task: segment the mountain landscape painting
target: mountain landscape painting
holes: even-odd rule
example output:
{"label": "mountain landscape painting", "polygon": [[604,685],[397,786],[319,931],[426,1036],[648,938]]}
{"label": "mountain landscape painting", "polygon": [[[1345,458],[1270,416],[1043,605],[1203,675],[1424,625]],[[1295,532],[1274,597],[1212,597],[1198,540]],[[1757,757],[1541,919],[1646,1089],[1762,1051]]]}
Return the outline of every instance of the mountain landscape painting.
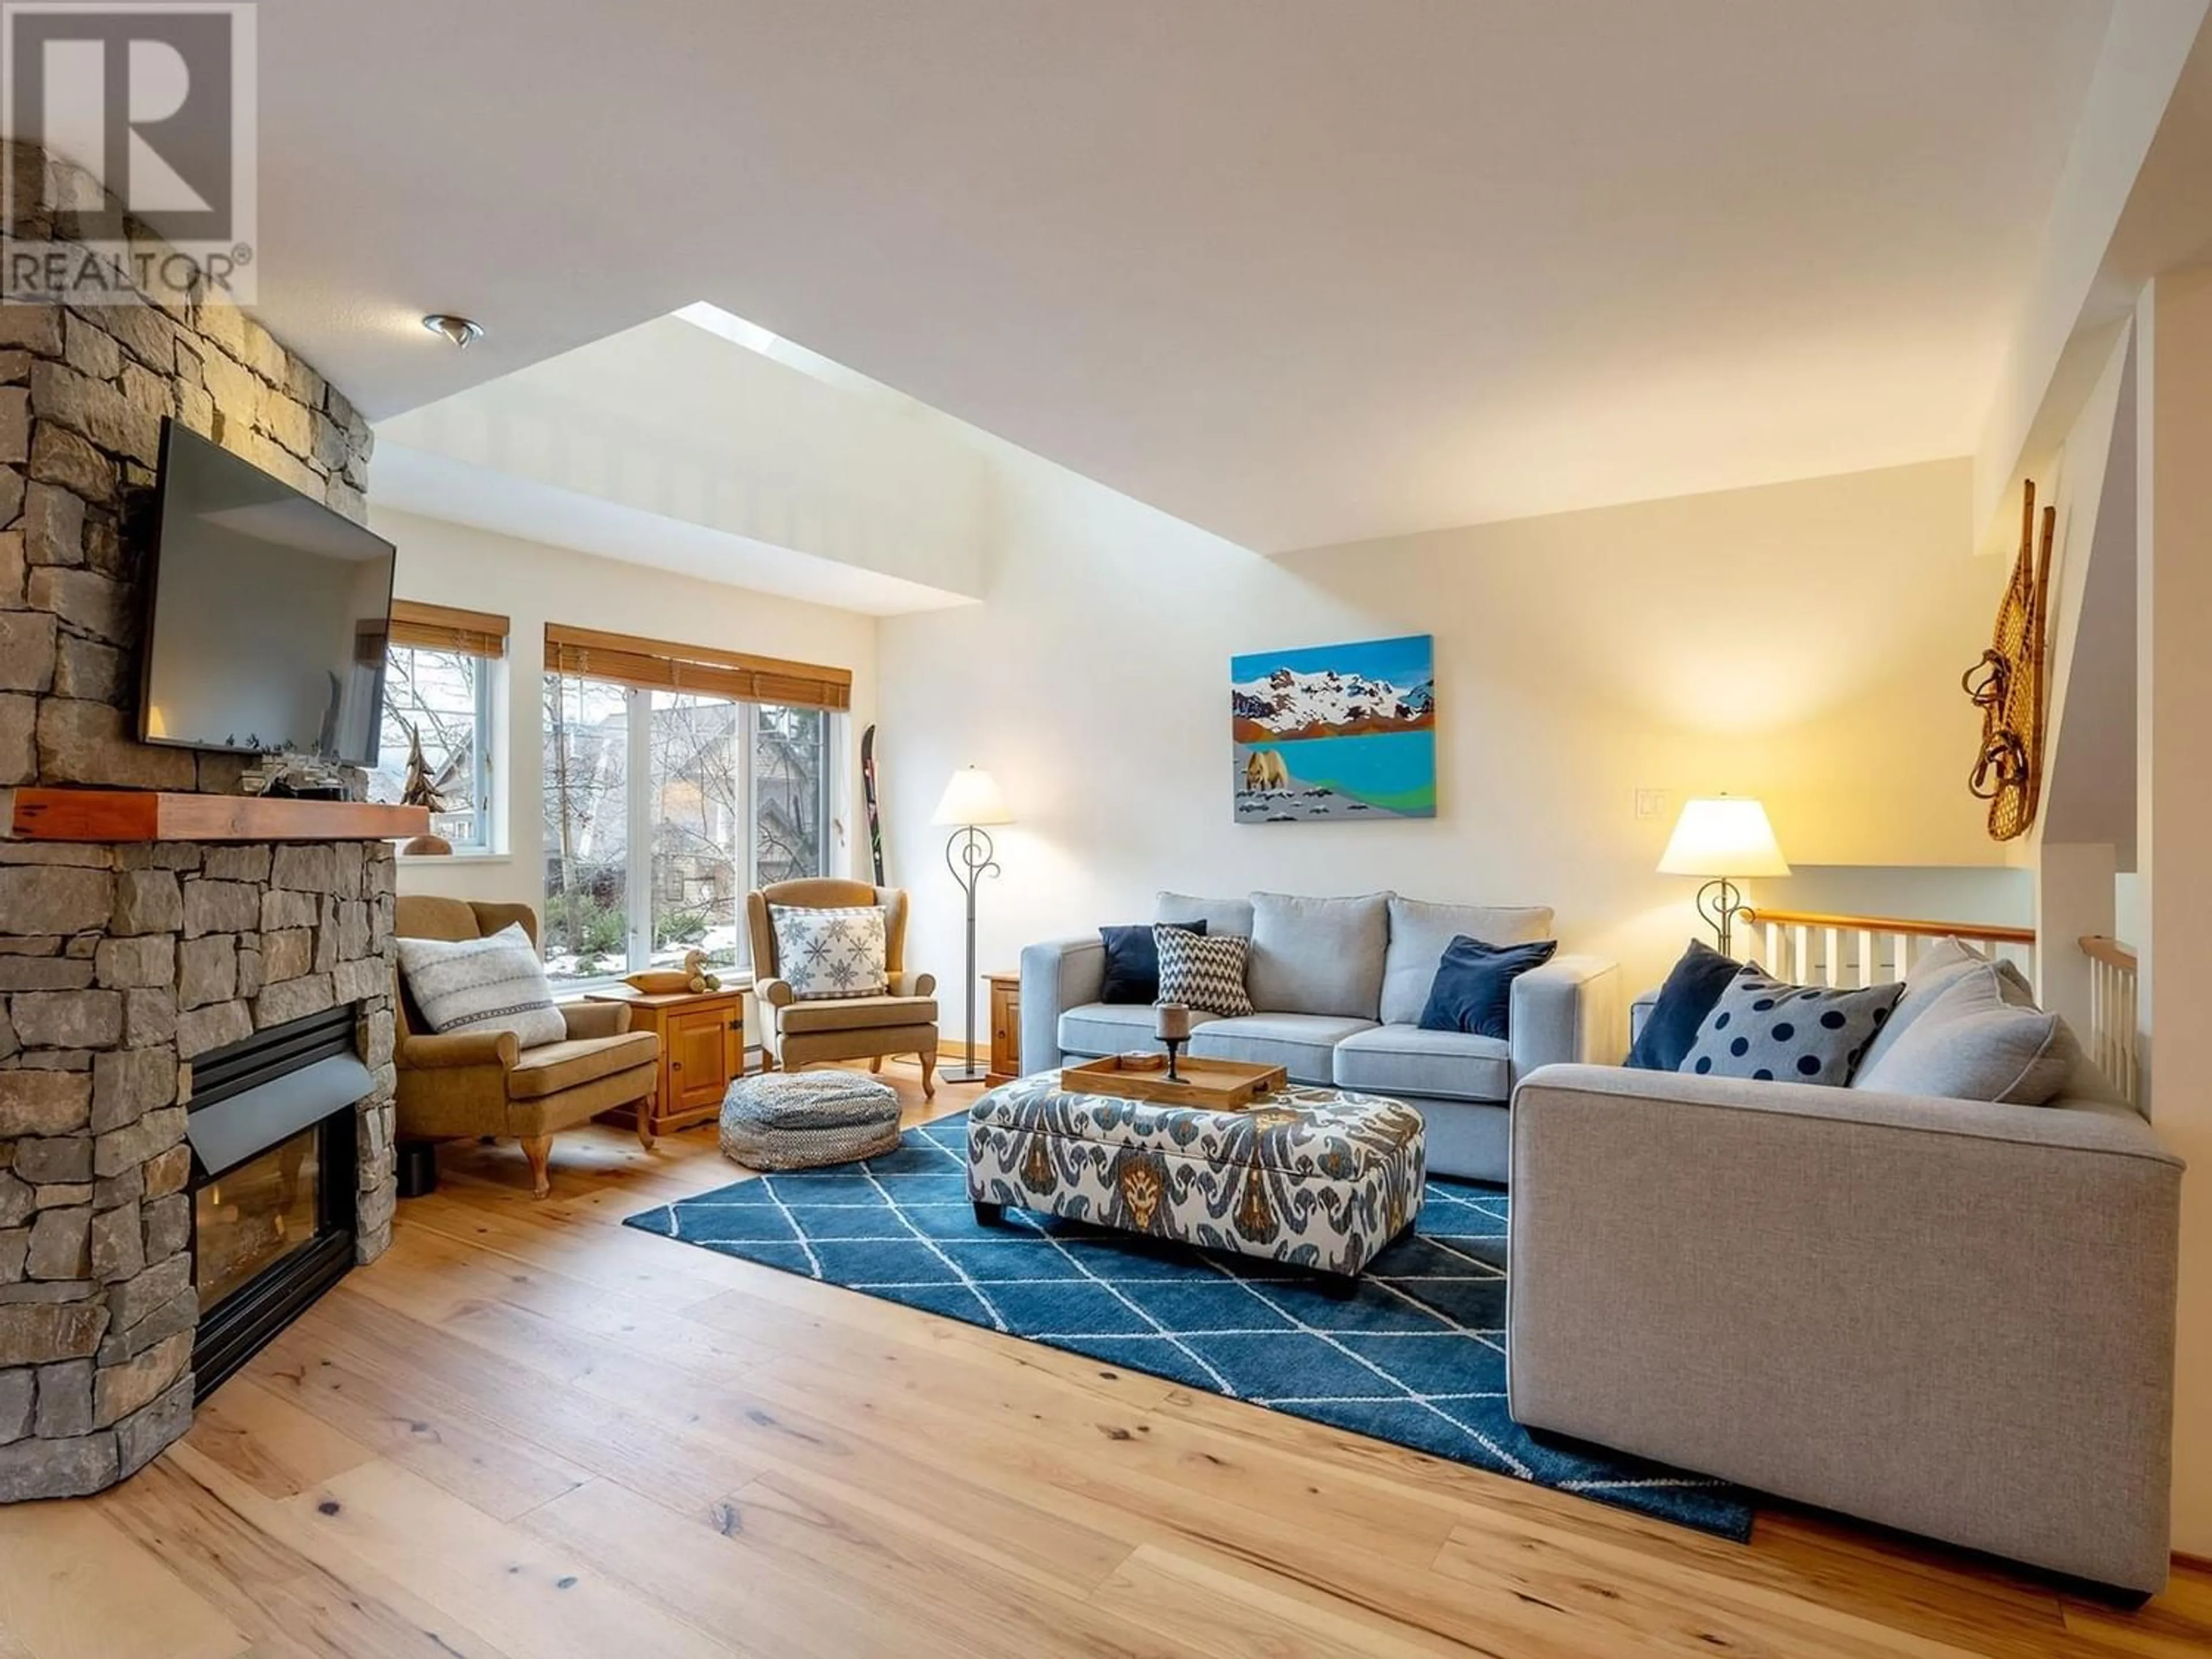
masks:
{"label": "mountain landscape painting", "polygon": [[1240,823],[1282,823],[1436,817],[1435,714],[1432,635],[1417,636],[1240,655],[1231,662],[1235,816]]}

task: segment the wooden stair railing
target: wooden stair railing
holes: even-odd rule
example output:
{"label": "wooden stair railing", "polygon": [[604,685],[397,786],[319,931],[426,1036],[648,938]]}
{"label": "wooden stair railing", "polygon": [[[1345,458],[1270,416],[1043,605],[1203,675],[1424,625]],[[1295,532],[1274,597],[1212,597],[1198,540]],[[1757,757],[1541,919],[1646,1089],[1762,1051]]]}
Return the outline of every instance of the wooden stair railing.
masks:
{"label": "wooden stair railing", "polygon": [[2087,1045],[2093,1060],[2132,1105],[2140,1107],[2142,1087],[2137,993],[2139,964],[2136,951],[2108,936],[2086,935],[2078,939],[2079,947],[2090,962],[2090,1029]]}
{"label": "wooden stair railing", "polygon": [[1760,965],[1791,982],[1861,987],[1901,979],[1909,972],[1913,957],[1936,939],[1954,937],[1990,956],[2013,960],[2033,981],[2037,935],[2033,929],[1978,922],[1930,921],[1758,908],[1747,913]]}
{"label": "wooden stair railing", "polygon": [[[1934,939],[1952,936],[1995,958],[2010,960],[2036,983],[2038,935],[2034,929],[1975,922],[1928,921],[1757,908],[1747,912],[1749,954],[1778,978],[1798,983],[1862,987],[1905,978],[1916,957]],[[2093,1061],[2130,1103],[2140,1107],[2142,1082],[2138,1030],[2137,955],[2130,947],[2108,937],[2088,935],[2077,940],[2090,965],[2090,1023],[2083,1044]]]}

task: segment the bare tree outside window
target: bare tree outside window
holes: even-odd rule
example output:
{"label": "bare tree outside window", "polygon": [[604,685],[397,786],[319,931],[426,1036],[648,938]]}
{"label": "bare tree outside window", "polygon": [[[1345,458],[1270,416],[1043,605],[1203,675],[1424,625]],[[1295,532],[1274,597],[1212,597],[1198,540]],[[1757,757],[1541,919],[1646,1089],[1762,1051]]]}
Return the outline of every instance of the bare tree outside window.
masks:
{"label": "bare tree outside window", "polygon": [[622,687],[571,676],[547,675],[544,681],[544,820],[547,840],[546,902],[544,917],[544,944],[549,976],[556,979],[591,979],[627,972],[629,821],[627,787],[629,696]]}
{"label": "bare tree outside window", "polygon": [[744,888],[741,809],[743,753],[738,740],[744,706],[718,699],[659,692],[652,695],[652,797],[654,831],[652,893],[653,963],[674,966],[693,948],[705,951],[713,966],[735,966],[739,960],[738,928]]}
{"label": "bare tree outside window", "polygon": [[399,800],[409,754],[410,729],[419,733],[430,781],[448,810],[433,816],[432,830],[459,849],[489,850],[489,662],[471,653],[395,646],[388,651],[378,765],[370,775],[370,799],[390,802]]}
{"label": "bare tree outside window", "polygon": [[[744,962],[743,902],[747,886],[823,873],[828,864],[827,720],[821,711],[741,702],[696,694],[641,690],[556,673],[544,682],[545,953],[550,977],[571,982],[613,977],[647,966],[675,966],[696,948],[715,967],[736,967]],[[647,867],[633,881],[631,824],[650,836]]]}
{"label": "bare tree outside window", "polygon": [[757,878],[762,884],[821,874],[826,870],[825,715],[821,710],[756,705],[754,827]]}

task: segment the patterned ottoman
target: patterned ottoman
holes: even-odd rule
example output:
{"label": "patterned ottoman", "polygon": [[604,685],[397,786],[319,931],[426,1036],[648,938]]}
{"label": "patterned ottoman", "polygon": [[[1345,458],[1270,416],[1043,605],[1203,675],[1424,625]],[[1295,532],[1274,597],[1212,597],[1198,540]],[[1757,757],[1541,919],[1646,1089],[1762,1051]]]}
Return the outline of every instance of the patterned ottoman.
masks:
{"label": "patterned ottoman", "polygon": [[1414,1223],[1425,1194],[1425,1124],[1417,1111],[1398,1101],[1317,1087],[1289,1087],[1247,1111],[1221,1112],[1146,1103],[1064,1090],[1060,1072],[1043,1072],[986,1094],[970,1111],[967,1183],[980,1221],[996,1223],[1008,1206],[1352,1277]]}
{"label": "patterned ottoman", "polygon": [[839,1070],[802,1073],[769,1073],[735,1079],[728,1087],[721,1109],[720,1139],[724,1155],[750,1169],[766,1171],[808,1169],[860,1160],[891,1151],[901,1144],[900,1102],[895,1089],[872,1079]]}

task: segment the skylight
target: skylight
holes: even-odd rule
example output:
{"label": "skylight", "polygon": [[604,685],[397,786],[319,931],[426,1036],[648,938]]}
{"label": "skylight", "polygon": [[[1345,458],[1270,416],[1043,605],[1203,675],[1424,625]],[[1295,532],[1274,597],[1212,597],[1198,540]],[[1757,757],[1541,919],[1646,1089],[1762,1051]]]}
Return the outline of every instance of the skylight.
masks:
{"label": "skylight", "polygon": [[890,404],[924,407],[907,395],[709,302],[702,301],[685,306],[673,313],[678,319],[831,386]]}

